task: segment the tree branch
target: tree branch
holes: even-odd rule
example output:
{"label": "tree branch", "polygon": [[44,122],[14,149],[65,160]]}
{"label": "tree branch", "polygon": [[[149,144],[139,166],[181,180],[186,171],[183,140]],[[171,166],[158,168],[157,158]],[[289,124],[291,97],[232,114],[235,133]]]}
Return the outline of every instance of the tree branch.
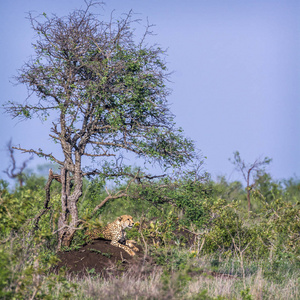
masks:
{"label": "tree branch", "polygon": [[39,229],[38,224],[40,220],[40,218],[51,208],[47,205],[49,205],[50,199],[50,188],[53,178],[54,180],[54,175],[52,169],[49,169],[49,174],[47,182],[44,189],[45,189],[46,193],[46,198],[44,203],[44,207],[40,212],[34,219],[34,230],[38,230]]}
{"label": "tree branch", "polygon": [[52,154],[46,154],[41,151],[37,151],[32,149],[25,149],[17,147],[11,147],[14,149],[22,151],[24,153],[33,153],[41,157],[41,156],[43,157],[47,157],[59,164],[62,165],[64,165],[64,163],[55,158]]}
{"label": "tree branch", "polygon": [[18,178],[20,186],[21,187],[22,187],[24,178],[23,173],[23,172],[26,167],[28,162],[33,158],[32,156],[28,159],[23,162],[21,167],[17,168],[16,163],[16,161],[14,155],[14,147],[12,147],[12,140],[10,140],[7,145],[7,149],[9,153],[11,161],[11,166],[10,166],[5,170],[3,171],[8,177],[13,179]]}
{"label": "tree branch", "polygon": [[119,198],[128,196],[127,193],[127,191],[131,184],[136,178],[137,175],[138,177],[139,172],[140,171],[138,171],[135,177],[131,179],[127,185],[126,189],[124,191],[120,191],[115,194],[116,195],[111,195],[108,190],[107,187],[105,189],[108,195],[100,204],[95,207],[92,213],[92,216],[102,207],[106,204],[106,202],[112,199],[117,199]]}

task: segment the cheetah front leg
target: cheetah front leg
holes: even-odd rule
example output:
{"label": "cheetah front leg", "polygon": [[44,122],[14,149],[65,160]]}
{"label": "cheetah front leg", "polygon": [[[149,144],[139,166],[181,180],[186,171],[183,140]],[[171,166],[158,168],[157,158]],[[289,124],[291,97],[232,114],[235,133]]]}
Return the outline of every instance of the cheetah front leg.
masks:
{"label": "cheetah front leg", "polygon": [[122,239],[124,239],[126,246],[130,247],[131,248],[135,251],[139,251],[139,249],[133,245],[137,243],[136,242],[135,240],[126,240],[126,233],[123,229],[122,231]]}
{"label": "cheetah front leg", "polygon": [[111,245],[121,248],[127,252],[130,256],[135,256],[135,252],[129,248],[130,247],[121,244],[117,241],[116,240],[112,240],[111,243]]}
{"label": "cheetah front leg", "polygon": [[136,241],[132,240],[126,240],[126,245],[131,248],[135,251],[139,251],[140,250],[136,247],[135,247],[134,243],[136,243]]}

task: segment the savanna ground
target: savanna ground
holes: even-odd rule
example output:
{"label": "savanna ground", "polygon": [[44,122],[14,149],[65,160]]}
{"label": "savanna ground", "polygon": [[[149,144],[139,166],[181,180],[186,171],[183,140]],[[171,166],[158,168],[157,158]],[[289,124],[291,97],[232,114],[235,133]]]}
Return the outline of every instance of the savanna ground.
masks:
{"label": "savanna ground", "polygon": [[[38,228],[34,226],[35,218],[43,207],[45,178],[33,175],[27,176],[22,187],[9,188],[5,182],[1,180],[1,197],[0,294],[1,299],[300,299],[299,290],[299,232],[300,228],[299,201],[299,182],[295,179],[279,182],[275,181],[267,174],[263,174],[256,178],[256,188],[251,195],[253,212],[248,213],[247,208],[246,192],[240,182],[227,182],[223,177],[214,182],[210,180],[196,181],[185,178],[172,182],[162,179],[150,184],[132,184],[128,192],[130,196],[109,201],[92,218],[90,208],[103,200],[107,195],[101,180],[85,181],[84,194],[79,204],[80,217],[85,220],[84,226],[78,230],[70,247],[57,252],[57,220],[59,215],[60,195],[60,187],[58,181],[51,187],[51,206],[41,219]],[[131,214],[136,222],[134,229],[127,230],[127,238],[136,240],[140,250],[135,257],[131,257],[121,249],[112,246],[109,241],[100,239],[86,243],[85,230],[92,227],[102,226],[123,214]]]}

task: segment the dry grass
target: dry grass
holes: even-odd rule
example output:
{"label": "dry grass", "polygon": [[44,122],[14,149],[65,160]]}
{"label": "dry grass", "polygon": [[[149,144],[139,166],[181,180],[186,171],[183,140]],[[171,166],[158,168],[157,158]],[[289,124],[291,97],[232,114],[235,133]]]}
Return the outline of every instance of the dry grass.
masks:
{"label": "dry grass", "polygon": [[[180,283],[176,274],[170,277],[170,281],[166,283],[163,271],[158,267],[153,267],[152,271],[143,272],[135,267],[118,277],[109,277],[105,279],[98,277],[86,277],[82,279],[76,278],[69,278],[69,281],[77,285],[76,292],[72,295],[72,299],[110,299],[115,300],[124,299],[159,299],[163,300],[168,299],[197,299],[197,295],[201,294],[205,289],[207,292],[207,297],[215,298],[221,296],[227,299],[247,299],[240,295],[244,289],[243,278],[237,278],[216,277],[203,273],[192,277],[182,289],[178,289]],[[280,284],[269,281],[263,277],[263,270],[259,269],[256,273],[246,278],[246,284],[249,289],[249,294],[253,300],[299,299],[299,273],[294,275],[289,278],[284,278]],[[64,288],[62,284],[57,284],[52,295],[58,299],[61,295]]]}
{"label": "dry grass", "polygon": [[97,277],[92,277],[90,276],[83,279],[72,278],[71,280],[77,283],[80,288],[77,295],[78,299],[160,299],[162,285],[160,281],[161,280],[162,270],[159,268],[154,268],[151,274],[147,275],[140,273],[133,273],[137,270],[134,267],[119,277],[110,277],[105,279]]}
{"label": "dry grass", "polygon": [[[295,275],[290,278],[285,278],[281,284],[277,284],[269,281],[263,278],[261,269],[255,274],[246,278],[246,284],[249,289],[249,294],[253,300],[273,300],[278,299],[283,300],[300,299],[299,290],[299,274]],[[227,299],[245,299],[241,296],[241,292],[243,289],[243,284],[242,279],[238,279],[234,280],[225,278],[214,278],[211,276],[201,276],[189,283],[186,294],[187,299],[191,298],[202,291],[207,289],[207,295],[214,297],[221,296]]]}

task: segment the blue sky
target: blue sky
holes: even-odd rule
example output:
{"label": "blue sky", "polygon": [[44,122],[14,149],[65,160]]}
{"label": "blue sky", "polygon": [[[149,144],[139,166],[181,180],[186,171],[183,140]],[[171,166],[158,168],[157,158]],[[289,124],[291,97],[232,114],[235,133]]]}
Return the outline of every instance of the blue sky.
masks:
{"label": "blue sky", "polygon": [[[106,19],[114,8],[116,16],[133,9],[137,17],[156,25],[153,30],[157,35],[151,38],[151,42],[155,42],[168,49],[167,61],[169,70],[174,71],[169,86],[173,91],[169,99],[172,111],[176,116],[177,125],[183,128],[187,136],[195,140],[197,146],[207,158],[205,168],[214,177],[224,174],[229,181],[238,178],[238,174],[233,172],[234,168],[228,160],[237,149],[246,161],[251,162],[258,157],[269,156],[273,161],[268,170],[275,179],[282,179],[300,175],[300,46],[300,2],[290,0],[274,1],[231,1],[201,0],[195,1],[159,0],[112,0],[106,2],[105,9],[99,11]],[[0,71],[1,89],[1,104],[9,100],[24,101],[27,95],[25,87],[13,86],[10,82],[12,77],[33,52],[31,45],[34,40],[34,34],[26,17],[26,12],[55,14],[62,16],[76,8],[84,7],[84,0],[20,0],[8,1],[2,0],[0,4],[0,36],[1,42],[0,55],[2,63]],[[2,162],[1,170],[5,169],[8,163],[8,157],[4,147],[11,137],[14,143],[26,148],[38,149],[42,145],[46,152],[56,152],[60,150],[49,141],[47,124],[43,124],[36,120],[20,122],[1,113],[1,125],[0,154]],[[35,158],[30,167],[44,163],[43,159]],[[18,160],[22,162],[24,156],[18,155]]]}

